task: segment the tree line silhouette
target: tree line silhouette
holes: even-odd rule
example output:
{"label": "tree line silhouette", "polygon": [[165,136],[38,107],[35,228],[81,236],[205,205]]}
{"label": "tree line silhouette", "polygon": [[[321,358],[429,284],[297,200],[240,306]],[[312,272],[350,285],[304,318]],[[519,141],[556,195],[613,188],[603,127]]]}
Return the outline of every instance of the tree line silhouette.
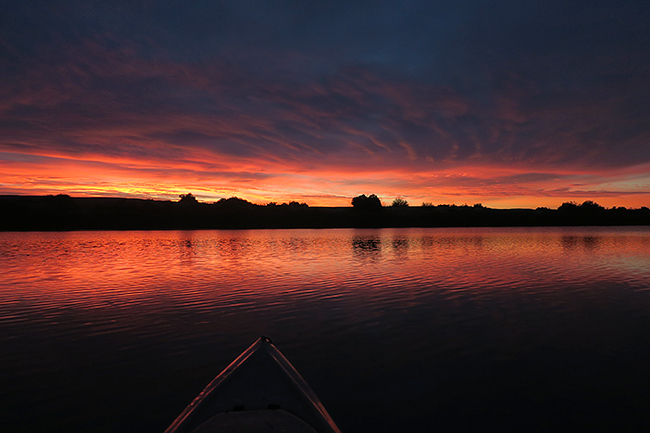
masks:
{"label": "tree line silhouette", "polygon": [[163,201],[140,199],[108,198],[74,198],[67,195],[45,196],[0,196],[0,231],[56,230],[149,229],[242,229],[265,228],[321,228],[448,227],[552,226],[602,225],[650,225],[650,208],[629,209],[622,207],[605,208],[590,200],[581,203],[565,202],[556,209],[542,207],[535,209],[492,209],[479,204],[469,205],[434,205],[426,202],[419,206],[411,206],[402,198],[395,199],[390,206],[384,206],[376,195],[359,195],[351,200],[351,207],[311,207],[304,203],[292,202],[279,204],[272,202],[265,205],[258,205],[237,197],[222,199],[214,203],[201,203],[191,193],[182,195],[178,201]]}

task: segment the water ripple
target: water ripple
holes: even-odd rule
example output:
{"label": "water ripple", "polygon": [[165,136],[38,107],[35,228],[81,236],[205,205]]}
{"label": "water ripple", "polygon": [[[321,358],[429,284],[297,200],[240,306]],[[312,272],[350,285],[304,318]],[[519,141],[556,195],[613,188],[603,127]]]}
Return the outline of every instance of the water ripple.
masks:
{"label": "water ripple", "polygon": [[[640,351],[650,344],[644,330],[650,327],[650,232],[647,228],[551,228],[547,229],[421,229],[20,233],[0,233],[0,331],[4,337],[0,363],[12,378],[3,389],[6,404],[45,409],[63,393],[66,408],[84,404],[74,395],[88,395],[87,383],[102,381],[107,389],[115,382],[147,378],[142,388],[185,371],[174,392],[184,388],[195,370],[210,378],[219,363],[228,363],[241,349],[241,343],[266,333],[278,338],[317,383],[322,376],[342,389],[343,409],[383,394],[383,385],[397,396],[406,382],[423,395],[451,379],[431,373],[440,370],[460,384],[483,379],[486,369],[498,377],[498,367],[527,380],[526,373],[568,369],[564,382],[582,373],[565,365],[586,365],[597,370],[600,362],[612,371],[623,366],[639,374]],[[120,398],[104,401],[97,391],[98,406],[119,407]],[[196,377],[200,389],[207,377]]]}

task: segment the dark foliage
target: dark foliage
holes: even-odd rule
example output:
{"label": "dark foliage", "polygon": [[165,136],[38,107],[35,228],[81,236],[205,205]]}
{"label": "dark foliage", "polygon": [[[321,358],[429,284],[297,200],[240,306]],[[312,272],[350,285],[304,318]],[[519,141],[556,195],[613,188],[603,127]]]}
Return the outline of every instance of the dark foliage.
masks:
{"label": "dark foliage", "polygon": [[382,205],[380,199],[374,194],[367,196],[363,194],[353,198],[351,203],[354,209],[365,211],[376,211],[382,209]]}
{"label": "dark foliage", "polygon": [[227,199],[220,199],[215,205],[222,208],[238,209],[255,207],[258,206],[246,200],[236,197],[231,197]]}
{"label": "dark foliage", "polygon": [[391,205],[393,207],[407,207],[409,206],[408,201],[402,198],[398,197],[399,198],[394,199]]}
{"label": "dark foliage", "polygon": [[181,195],[179,196],[180,198],[179,202],[185,204],[198,204],[198,202],[196,198],[191,194],[193,193],[189,193],[187,194]]}

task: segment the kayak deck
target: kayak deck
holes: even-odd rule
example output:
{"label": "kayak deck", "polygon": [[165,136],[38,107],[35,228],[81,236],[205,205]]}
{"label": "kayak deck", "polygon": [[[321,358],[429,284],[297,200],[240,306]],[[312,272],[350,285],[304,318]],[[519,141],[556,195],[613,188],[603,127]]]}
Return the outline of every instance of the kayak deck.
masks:
{"label": "kayak deck", "polygon": [[257,433],[274,432],[309,433],[317,433],[313,428],[300,419],[283,410],[262,410],[258,411],[249,411],[231,412],[219,414],[211,418],[199,426],[193,433],[244,433],[253,432]]}
{"label": "kayak deck", "polygon": [[256,432],[319,433],[341,433],[315,394],[296,370],[267,337],[261,337],[245,351],[211,382],[207,386],[167,429],[165,433],[239,433]]}

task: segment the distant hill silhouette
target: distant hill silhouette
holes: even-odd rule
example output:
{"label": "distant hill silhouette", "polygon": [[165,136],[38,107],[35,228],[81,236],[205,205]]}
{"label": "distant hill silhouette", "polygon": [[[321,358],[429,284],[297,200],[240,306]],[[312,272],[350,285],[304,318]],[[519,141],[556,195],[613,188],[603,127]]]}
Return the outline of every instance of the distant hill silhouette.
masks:
{"label": "distant hill silhouette", "polygon": [[599,225],[650,225],[650,208],[630,209],[616,207],[608,210],[590,200],[582,204],[564,203],[557,209],[491,209],[481,205],[467,206],[446,205],[414,207],[401,206],[387,207],[377,206],[377,200],[371,196],[359,201],[362,205],[353,207],[311,207],[300,203],[257,205],[236,197],[220,200],[214,204],[199,203],[193,195],[183,195],[178,202],[116,198],[74,198],[66,195],[48,196],[0,196],[0,231],[60,230],[187,229],[316,228],[447,227],[554,226]]}

